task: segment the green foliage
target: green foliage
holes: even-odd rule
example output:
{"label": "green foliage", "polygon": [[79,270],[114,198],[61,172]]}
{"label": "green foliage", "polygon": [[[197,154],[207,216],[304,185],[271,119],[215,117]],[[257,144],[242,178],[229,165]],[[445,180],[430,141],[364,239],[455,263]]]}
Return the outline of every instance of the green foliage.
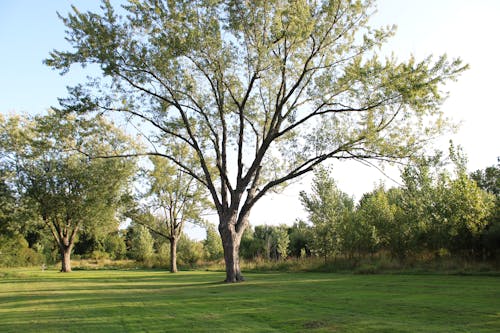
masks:
{"label": "green foliage", "polygon": [[471,174],[471,178],[476,181],[477,185],[482,189],[487,191],[493,194],[498,198],[500,195],[500,159],[499,157],[497,165],[487,167],[483,170],[477,170]]}
{"label": "green foliage", "polygon": [[104,240],[103,247],[105,252],[109,254],[110,258],[119,260],[121,259],[125,259],[127,250],[125,240],[119,232],[115,232],[107,234]]}
{"label": "green foliage", "polygon": [[153,238],[150,233],[149,229],[142,225],[134,225],[133,227],[129,228],[131,232],[129,232],[129,248],[128,250],[130,258],[147,263],[151,261],[153,257],[154,253],[153,242]]}
{"label": "green foliage", "polygon": [[288,247],[289,247],[290,240],[288,232],[286,225],[282,225],[277,228],[274,229],[274,236],[276,244],[276,251],[280,259],[286,259],[288,256],[289,251]]}
{"label": "green foliage", "polygon": [[248,226],[242,236],[240,247],[240,254],[243,258],[248,259],[253,259],[263,255],[263,248],[262,250],[263,245],[261,241],[256,239],[254,229]]}
{"label": "green foliage", "polygon": [[3,168],[0,168],[0,234],[4,234],[10,231],[13,226],[11,221],[15,212],[16,202],[13,192],[6,182],[6,170],[3,170]]}
{"label": "green foliage", "polygon": [[[177,242],[181,236],[184,225],[188,222],[199,224],[203,223],[202,215],[210,206],[205,189],[195,178],[185,172],[171,161],[153,155],[150,159],[154,169],[146,171],[147,177],[150,187],[147,194],[143,199],[147,202],[141,212],[131,212],[130,216],[137,222],[146,226],[157,235],[162,236],[156,240],[161,242],[167,240],[174,246],[177,246]],[[175,156],[183,161],[184,165],[192,165],[196,163],[192,156],[188,156],[189,150],[182,146],[169,147],[174,151]],[[175,248],[169,257],[173,259],[171,263],[171,272],[177,272]]]}
{"label": "green foliage", "polygon": [[[150,159],[154,168],[146,173],[150,184],[150,187],[147,197],[149,200],[149,208],[164,220],[163,228],[158,231],[166,234],[170,237],[178,237],[182,232],[182,228],[186,222],[197,223],[203,223],[201,215],[211,206],[207,200],[205,189],[191,176],[185,173],[177,166],[168,160],[153,156]],[[188,150],[183,147],[172,147],[175,152],[176,158],[183,161],[184,165],[194,165],[193,157],[188,155]]]}
{"label": "green foliage", "polygon": [[0,267],[18,267],[38,265],[44,263],[43,256],[32,249],[28,247],[28,243],[21,234],[16,234],[11,236],[0,234]]}
{"label": "green foliage", "polygon": [[488,167],[483,170],[477,170],[471,174],[471,178],[476,182],[478,187],[494,195],[495,195],[495,207],[488,221],[488,225],[486,226],[481,238],[484,249],[489,257],[493,257],[500,258],[500,157],[497,165]]}
{"label": "green foliage", "polygon": [[170,248],[170,244],[164,242],[159,245],[159,246],[157,250],[157,262],[160,268],[161,267],[169,267],[170,269],[171,257]]}
{"label": "green foliage", "polygon": [[342,247],[342,240],[340,234],[342,225],[347,223],[350,219],[354,208],[354,204],[353,199],[338,189],[333,178],[329,176],[328,171],[324,168],[318,168],[313,179],[312,193],[309,195],[305,192],[300,192],[300,197],[305,209],[309,214],[309,218],[313,225],[312,230],[312,239],[311,250],[318,255],[326,260],[332,255],[341,251]]}
{"label": "green foliage", "polygon": [[453,163],[455,176],[450,175],[448,171],[441,166],[439,160],[433,159],[422,159],[406,169],[403,175],[405,186],[403,200],[403,206],[406,216],[417,224],[413,227],[421,233],[418,237],[426,248],[436,251],[443,249],[467,255],[474,252],[481,233],[485,228],[493,207],[492,196],[479,189],[475,182],[465,173],[464,158],[460,155],[460,151],[454,151],[453,145],[450,150],[450,158]]}
{"label": "green foliage", "polygon": [[292,226],[289,230],[289,239],[290,237],[289,251],[290,255],[297,258],[302,258],[311,254],[310,250],[311,238],[311,233],[310,228],[304,221],[298,220]]}
{"label": "green foliage", "polygon": [[203,246],[205,253],[205,257],[207,260],[214,261],[219,260],[223,258],[223,248],[220,236],[213,225],[207,223],[206,232],[206,238],[203,242]]}
{"label": "green foliage", "polygon": [[254,259],[258,257],[264,259],[270,259],[275,260],[282,259],[286,259],[289,253],[289,248],[290,238],[288,232],[288,227],[285,225],[278,226],[260,225],[255,227],[254,231],[247,232],[242,240],[242,252],[244,257],[250,259],[250,258]]}
{"label": "green foliage", "polygon": [[357,213],[357,217],[365,230],[364,237],[367,242],[365,249],[370,253],[374,253],[381,250],[387,250],[395,257],[403,259],[414,250],[415,233],[414,222],[405,212],[402,205],[403,202],[401,189],[394,189],[385,190],[381,185],[372,192],[364,195],[360,201]]}
{"label": "green foliage", "polygon": [[190,239],[186,235],[182,234],[179,240],[178,246],[179,262],[180,265],[184,265],[193,268],[203,257],[204,252],[202,243]]}

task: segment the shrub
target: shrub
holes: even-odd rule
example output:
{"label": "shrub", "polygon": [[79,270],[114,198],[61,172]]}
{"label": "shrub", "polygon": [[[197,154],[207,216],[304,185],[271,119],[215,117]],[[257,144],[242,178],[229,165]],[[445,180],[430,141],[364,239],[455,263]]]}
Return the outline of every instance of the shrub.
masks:
{"label": "shrub", "polygon": [[40,265],[43,261],[43,256],[32,249],[28,247],[28,243],[21,234],[17,234],[9,238],[7,235],[0,235],[0,267],[14,267],[27,266]]}

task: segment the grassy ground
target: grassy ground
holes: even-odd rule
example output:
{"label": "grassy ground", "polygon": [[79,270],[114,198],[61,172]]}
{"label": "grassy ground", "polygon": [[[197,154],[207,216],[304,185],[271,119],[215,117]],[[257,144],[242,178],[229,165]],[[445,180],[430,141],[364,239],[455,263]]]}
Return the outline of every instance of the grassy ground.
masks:
{"label": "grassy ground", "polygon": [[419,275],[357,275],[322,273],[248,273],[246,282],[232,285],[220,283],[224,276],[222,272],[182,272],[174,275],[163,271],[118,270],[80,271],[64,274],[51,270],[41,271],[24,269],[0,270],[0,332],[258,332],[500,332],[500,277],[482,276]]}

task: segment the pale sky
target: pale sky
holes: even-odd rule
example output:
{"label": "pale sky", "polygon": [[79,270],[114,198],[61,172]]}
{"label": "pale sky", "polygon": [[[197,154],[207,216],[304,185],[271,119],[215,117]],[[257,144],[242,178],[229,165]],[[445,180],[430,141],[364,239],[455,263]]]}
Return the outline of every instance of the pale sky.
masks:
{"label": "pale sky", "polygon": [[[419,60],[428,55],[446,53],[452,58],[460,56],[471,68],[459,78],[458,82],[449,84],[445,89],[451,95],[442,107],[447,116],[462,124],[457,134],[443,136],[436,144],[436,148],[446,149],[450,139],[462,146],[469,159],[469,170],[481,169],[496,163],[496,159],[500,154],[500,135],[498,129],[500,123],[499,90],[500,67],[497,63],[500,51],[500,0],[378,0],[378,13],[373,16],[372,26],[397,24],[398,28],[396,36],[384,47],[384,52],[393,52],[402,61],[413,53]],[[42,61],[52,49],[63,49],[68,46],[64,40],[64,26],[57,17],[56,10],[66,15],[72,3],[82,10],[98,8],[99,1],[91,0],[67,1],[63,0],[0,0],[0,113],[42,113],[52,105],[57,105],[57,98],[66,96],[66,86],[84,80],[84,74],[77,69],[62,77],[56,72],[43,65]],[[301,189],[310,190],[310,176],[278,195],[270,196],[256,206],[251,217],[252,224],[291,224],[298,217],[306,217],[297,198]],[[375,169],[354,163],[338,163],[334,167],[334,176],[343,191],[358,198],[365,192],[370,191],[381,178],[390,186],[395,185]]]}

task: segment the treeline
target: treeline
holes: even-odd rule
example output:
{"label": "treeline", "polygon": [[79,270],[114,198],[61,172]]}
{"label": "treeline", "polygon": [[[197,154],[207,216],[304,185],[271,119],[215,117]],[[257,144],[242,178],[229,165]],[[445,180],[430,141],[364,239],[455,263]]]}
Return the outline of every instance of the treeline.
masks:
{"label": "treeline", "polygon": [[[76,120],[73,116],[52,112],[45,116],[29,117],[14,116],[0,119],[0,266],[19,266],[49,264],[61,261],[62,271],[71,271],[71,259],[130,259],[150,267],[168,267],[175,273],[178,260],[181,267],[192,267],[201,263],[222,261],[224,256],[220,236],[215,227],[204,220],[203,215],[212,209],[202,188],[190,177],[164,159],[150,158],[148,168],[140,167],[133,158],[93,158],[89,155],[129,155],[134,143],[111,123],[100,117]],[[307,221],[297,221],[291,226],[256,226],[245,231],[239,249],[241,257],[245,260],[283,261],[289,258],[320,258],[326,262],[339,257],[349,260],[385,255],[402,262],[419,258],[457,257],[469,260],[498,260],[500,256],[500,163],[468,175],[463,153],[452,146],[446,159],[441,152],[435,156],[415,159],[401,171],[402,185],[391,189],[380,185],[357,201],[338,188],[329,169],[317,168],[310,192],[301,192],[300,199],[309,216]],[[204,241],[192,241],[182,231],[186,222],[206,226],[207,236]],[[185,164],[194,163],[193,158],[181,146],[171,147]],[[138,183],[143,188],[143,192],[132,190]]]}
{"label": "treeline", "polygon": [[452,148],[449,159],[451,163],[445,164],[441,155],[431,158],[421,158],[406,167],[402,173],[403,186],[386,189],[382,184],[369,193],[364,194],[357,204],[352,197],[340,190],[329,172],[325,169],[316,170],[311,193],[301,192],[301,200],[309,215],[309,222],[299,221],[292,226],[259,226],[245,235],[240,249],[243,257],[249,259],[260,257],[271,259],[316,256],[328,260],[340,257],[352,260],[380,255],[388,256],[401,262],[417,259],[432,259],[446,257],[456,257],[467,260],[499,260],[500,253],[500,164],[470,174],[466,173],[464,157]]}
{"label": "treeline", "polygon": [[[316,170],[311,191],[301,193],[301,200],[309,215],[308,221],[297,221],[292,225],[259,225],[247,229],[243,237],[240,248],[241,257],[247,261],[263,260],[284,261],[293,258],[319,258],[326,261],[342,258],[355,262],[366,257],[388,256],[402,263],[419,259],[433,260],[439,258],[456,257],[472,261],[496,260],[500,259],[500,164],[469,174],[465,173],[465,159],[452,151],[451,166],[443,163],[441,158],[421,158],[405,168],[402,174],[403,186],[386,189],[382,184],[369,193],[364,194],[358,202],[338,188],[330,172],[324,168]],[[170,264],[170,245],[165,236],[155,232],[149,225],[133,222],[125,229],[98,233],[81,232],[73,251],[73,259],[129,259],[148,267],[159,267],[168,268]],[[53,263],[59,260],[59,252],[53,241],[42,230],[28,228],[14,235],[2,234],[1,251],[1,265],[16,266],[30,264]],[[223,252],[220,236],[213,225],[206,223],[207,237],[202,241],[194,241],[181,233],[177,246],[178,263],[183,269],[212,262],[222,262]]]}

